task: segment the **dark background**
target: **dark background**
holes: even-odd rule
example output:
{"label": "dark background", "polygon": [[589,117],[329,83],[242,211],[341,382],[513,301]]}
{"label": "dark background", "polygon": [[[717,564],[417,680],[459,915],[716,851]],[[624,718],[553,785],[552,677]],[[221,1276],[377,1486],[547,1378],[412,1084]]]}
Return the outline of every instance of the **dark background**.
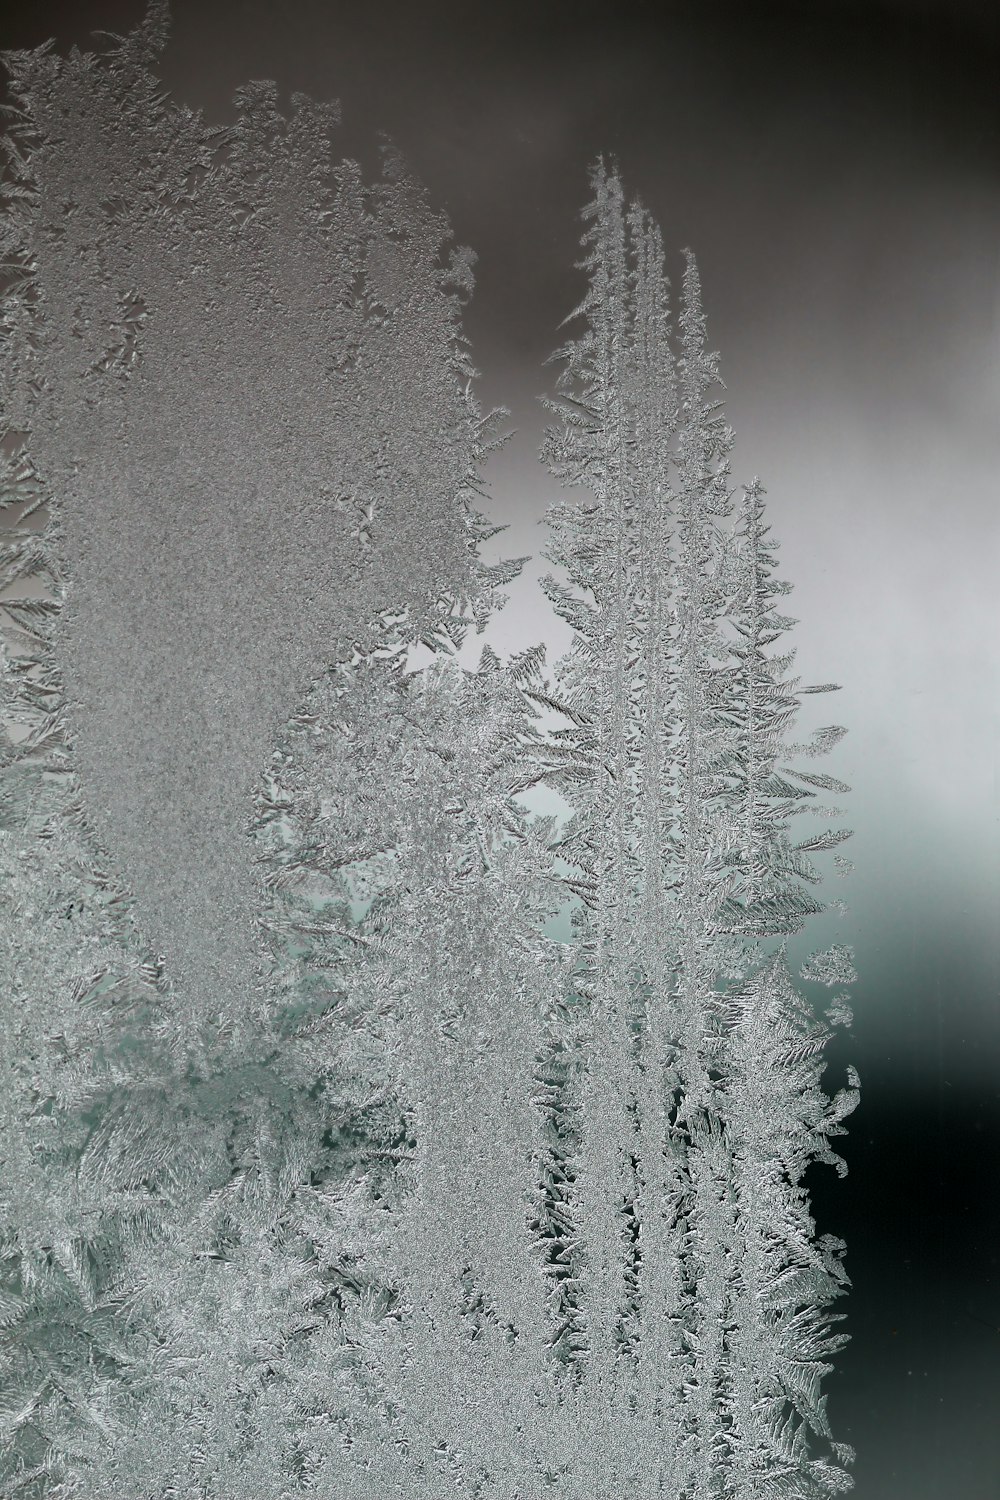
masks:
{"label": "dark background", "polygon": [[[659,218],[675,278],[687,244],[699,254],[711,339],[721,349],[729,416],[737,432],[734,479],[762,475],[799,626],[793,636],[803,682],[841,681],[840,695],[810,699],[802,729],[835,719],[851,731],[827,767],[851,783],[848,914],[819,918],[796,952],[837,940],[854,944],[861,978],[854,991],[855,1025],[831,1050],[830,1092],[853,1061],[862,1076],[862,1101],[841,1148],[851,1169],[844,1182],[822,1167],[808,1177],[819,1227],[848,1241],[850,1343],[826,1383],[834,1435],[857,1446],[856,1500],[996,1500],[1000,1495],[1000,1302],[997,1177],[1000,1154],[998,874],[1000,340],[1000,7],[988,0],[942,3],[566,3],[319,0],[173,0],[174,29],[160,71],[175,98],[226,122],[233,91],[249,77],[343,101],[342,151],[377,171],[377,131],[388,130],[480,261],[467,321],[484,404],[507,404],[518,432],[489,468],[493,515],[512,524],[496,554],[536,554],[487,637],[502,655],[542,638],[557,652],[568,640],[537,587],[542,510],[559,493],[534,459],[543,421],[536,398],[553,380],[541,363],[563,337],[557,326],[582,295],[577,243],[589,161],[600,151],[617,153],[625,180]],[[141,0],[41,1],[0,26],[0,46],[103,46],[90,30],[128,31],[144,12]]]}

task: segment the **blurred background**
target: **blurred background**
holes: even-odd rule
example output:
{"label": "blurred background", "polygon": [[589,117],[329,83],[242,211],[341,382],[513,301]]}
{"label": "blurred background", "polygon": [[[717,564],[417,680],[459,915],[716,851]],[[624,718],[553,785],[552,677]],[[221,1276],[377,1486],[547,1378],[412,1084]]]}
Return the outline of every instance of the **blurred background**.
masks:
{"label": "blurred background", "polygon": [[[819,1230],[843,1236],[854,1290],[841,1305],[852,1340],[825,1383],[834,1436],[857,1447],[855,1500],[993,1500],[1000,1495],[1000,1009],[998,740],[1000,732],[1000,8],[991,0],[719,0],[600,4],[587,0],[419,0],[172,0],[173,30],[160,70],[172,97],[226,123],[234,90],[250,77],[342,102],[341,151],[378,172],[378,131],[388,131],[478,259],[476,292],[466,318],[483,406],[507,405],[515,435],[489,465],[490,516],[509,525],[487,556],[534,555],[485,637],[502,656],[542,639],[555,657],[569,641],[539,588],[544,507],[562,495],[535,459],[555,370],[543,367],[585,285],[576,269],[588,164],[598,152],[617,154],[628,192],[640,194],[660,224],[676,282],[686,245],[699,255],[711,344],[720,350],[737,483],[761,476],[797,626],[789,638],[803,683],[839,681],[841,692],[807,699],[800,730],[835,721],[850,733],[822,766],[853,786],[844,804],[855,874],[823,886],[850,911],[818,918],[794,952],[843,940],[856,948],[855,1024],[830,1049],[829,1093],[842,1086],[847,1062],[861,1073],[862,1100],[841,1146],[850,1175],[814,1168],[808,1179]],[[92,30],[128,31],[144,14],[143,0],[40,0],[0,22],[0,47],[104,47]],[[462,657],[473,666],[484,638],[472,638]]]}

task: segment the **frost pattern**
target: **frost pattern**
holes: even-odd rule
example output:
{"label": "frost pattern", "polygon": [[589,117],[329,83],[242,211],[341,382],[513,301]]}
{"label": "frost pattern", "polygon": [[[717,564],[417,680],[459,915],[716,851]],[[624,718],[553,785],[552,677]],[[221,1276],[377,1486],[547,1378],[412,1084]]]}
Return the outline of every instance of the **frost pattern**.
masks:
{"label": "frost pattern", "polygon": [[803,979],[815,981],[830,987],[840,984],[850,984],[856,982],[858,977],[853,962],[853,953],[843,945],[835,945],[825,951],[811,955],[801,969],[800,974]]}
{"label": "frost pattern", "polygon": [[[386,1415],[380,1447],[367,1435],[350,1449],[375,1494],[606,1497],[825,1496],[850,1488],[851,1447],[833,1439],[819,1386],[844,1338],[826,1308],[847,1287],[840,1240],[816,1235],[801,1177],[812,1160],[847,1170],[829,1144],[858,1100],[856,1072],[831,1102],[818,1086],[828,1031],[795,988],[783,940],[823,907],[808,889],[820,879],[812,858],[849,836],[843,828],[791,839],[791,819],[840,782],[791,763],[826,752],[844,732],[830,725],[799,746],[787,741],[802,691],[786,674],[793,656],[768,651],[792,622],[774,604],[789,587],[775,579],[760,484],[751,484],[734,516],[727,471],[731,434],[713,397],[718,362],[708,349],[696,264],[687,257],[674,355],[659,232],[639,203],[626,209],[618,173],[598,164],[587,214],[585,332],[558,351],[564,364],[544,454],[552,471],[593,498],[551,512],[552,557],[568,581],[546,580],[547,593],[574,630],[573,647],[549,672],[541,647],[484,670],[495,708],[515,683],[524,702],[560,714],[564,727],[544,735],[523,715],[506,728],[515,786],[547,782],[574,808],[565,830],[512,823],[506,899],[497,848],[468,829],[474,801],[449,756],[412,784],[424,858],[390,924],[401,960],[397,1009],[406,1022],[384,1045],[401,1098],[410,1101],[414,1180],[406,1198],[387,1214],[383,1270],[400,1302],[352,1334]],[[562,888],[579,898],[575,940],[561,957],[538,939],[546,906],[518,862],[541,846],[571,866]],[[807,963],[802,977],[847,984],[854,973],[841,946]],[[466,708],[445,741],[457,749],[480,716]],[[493,754],[472,757],[491,776]]]}
{"label": "frost pattern", "polygon": [[[450,662],[407,673],[404,651],[417,638],[445,652],[488,613],[520,560],[484,569],[475,551],[490,530],[471,506],[491,429],[474,404],[455,291],[471,285],[467,254],[440,259],[447,231],[391,149],[375,189],[327,154],[332,113],[297,96],[285,120],[271,84],[248,84],[226,133],[165,102],[149,69],[165,39],[166,5],[151,3],[145,23],[104,57],[6,54],[18,107],[5,209],[3,502],[27,508],[3,539],[4,582],[35,581],[45,597],[6,604],[3,711],[28,729],[0,765],[0,868],[13,918],[0,939],[5,1054],[13,1060],[0,1108],[1,1480],[12,1496],[211,1500],[308,1494],[336,1499],[796,1500],[844,1491],[852,1450],[832,1438],[819,1385],[843,1338],[826,1307],[847,1285],[840,1240],[817,1238],[801,1176],[815,1159],[846,1170],[829,1143],[858,1101],[856,1071],[832,1101],[818,1086],[828,1032],[795,986],[783,941],[821,907],[813,859],[848,836],[832,828],[792,841],[790,821],[844,783],[793,764],[833,748],[840,726],[788,742],[803,689],[771,647],[788,627],[756,480],[733,512],[725,425],[694,259],[688,256],[674,332],[659,229],[600,162],[586,216],[583,334],[566,343],[544,456],[553,474],[590,497],[550,512],[551,601],[575,631],[572,650],[549,668],[541,646],[466,673]],[[851,953],[840,944],[806,961],[799,978],[833,987],[854,981]],[[560,791],[574,810],[568,825],[527,816],[517,797],[538,784]],[[564,896],[578,901],[571,944],[543,936]],[[556,711],[563,727],[542,732],[537,709]],[[826,1017],[850,1024],[840,994]]]}
{"label": "frost pattern", "polygon": [[[817,790],[846,791],[844,784],[789,762],[828,751],[845,731],[830,725],[799,746],[787,741],[801,693],[819,691],[786,676],[794,654],[768,650],[794,622],[775,607],[790,586],[776,579],[760,483],[748,485],[734,515],[728,472],[732,437],[717,397],[718,361],[708,346],[697,264],[687,253],[674,340],[660,232],[639,201],[626,205],[619,173],[598,163],[586,215],[584,331],[556,352],[562,367],[543,455],[554,475],[593,498],[552,510],[550,558],[565,574],[544,581],[553,605],[575,630],[570,653],[547,674],[538,659],[528,696],[563,719],[541,754],[547,777],[574,809],[557,851],[574,866],[567,884],[581,899],[576,994],[586,1021],[568,1272],[580,1334],[575,1360],[591,1443],[568,1492],[583,1494],[592,1475],[600,1492],[692,1497],[829,1494],[849,1487],[850,1447],[833,1441],[819,1388],[828,1355],[844,1342],[823,1310],[847,1283],[837,1240],[814,1236],[801,1177],[810,1159],[844,1167],[826,1143],[858,1100],[853,1088],[828,1101],[818,1087],[827,1037],[793,987],[782,940],[822,907],[809,890],[820,878],[809,855],[837,846],[850,832],[839,828],[792,841],[790,819],[808,810]],[[807,977],[854,979],[845,948],[817,959]],[[809,1434],[830,1442],[833,1459],[809,1456]]]}
{"label": "frost pattern", "polygon": [[291,821],[279,777],[292,751],[274,749],[332,663],[395,655],[418,638],[438,650],[484,622],[517,562],[484,568],[476,548],[491,532],[472,504],[497,415],[481,416],[459,318],[472,267],[390,146],[381,182],[366,189],[353,162],[334,163],[326,140],[336,112],[297,96],[285,120],[271,84],[251,83],[237,97],[237,125],[222,133],[164,99],[150,69],[166,38],[166,5],[151,3],[145,23],[105,54],[6,53],[13,91],[2,224],[2,440],[2,582],[40,595],[6,600],[1,711],[22,737],[4,736],[0,778],[0,869],[7,915],[0,937],[0,1023],[9,1070],[0,1106],[0,1484],[16,1495],[278,1495],[307,1483],[316,1459],[310,1424],[328,1422],[342,1300],[369,1296],[341,1220],[320,1191],[364,1158],[370,1182],[393,1159],[400,1111],[367,1061],[352,1012],[337,1007],[337,951],[354,945],[353,900],[365,874],[357,851],[340,850],[357,878],[308,870],[310,811]]}
{"label": "frost pattern", "polygon": [[380,182],[366,189],[354,162],[336,162],[329,141],[339,110],[295,94],[288,118],[278,110],[276,85],[253,81],[236,92],[236,124],[223,129],[168,101],[151,70],[167,36],[166,0],[154,0],[142,25],[107,52],[56,58],[47,47],[5,55],[15,105],[4,251],[11,278],[5,308],[3,402],[9,436],[21,437],[56,509],[59,555],[69,584],[54,644],[74,754],[92,830],[130,888],[150,948],[164,956],[190,1031],[247,1026],[247,998],[259,992],[264,957],[255,941],[246,808],[277,733],[323,663],[378,642],[383,608],[419,613],[441,588],[473,588],[466,509],[489,434],[470,390],[473,373],[459,327],[460,296],[471,288],[470,252],[445,253],[450,231],[388,143]]}

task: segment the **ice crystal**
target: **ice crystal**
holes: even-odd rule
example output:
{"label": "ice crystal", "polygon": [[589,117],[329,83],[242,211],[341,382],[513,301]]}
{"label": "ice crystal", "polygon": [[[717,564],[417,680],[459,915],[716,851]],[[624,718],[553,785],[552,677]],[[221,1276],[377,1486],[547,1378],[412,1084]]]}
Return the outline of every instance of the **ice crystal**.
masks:
{"label": "ice crystal", "polygon": [[131,890],[149,946],[165,955],[190,1025],[236,1026],[261,973],[254,937],[245,807],[278,731],[324,662],[377,643],[381,609],[418,610],[441,589],[472,584],[464,509],[486,439],[459,324],[460,295],[471,286],[468,252],[446,253],[449,230],[389,143],[380,181],[366,188],[354,161],[336,161],[330,138],[339,110],[296,93],[282,115],[274,83],[253,81],[236,92],[234,124],[218,128],[165,97],[151,68],[166,38],[167,5],[155,0],[143,25],[104,54],[53,55],[48,47],[4,55],[19,116],[3,248],[16,278],[5,299],[4,409],[57,509],[60,559],[70,583],[54,645],[87,818]]}
{"label": "ice crystal", "polygon": [[[585,215],[583,331],[564,345],[543,458],[586,499],[552,508],[548,596],[574,632],[570,652],[549,667],[544,650],[408,671],[407,647],[447,648],[484,621],[519,562],[482,566],[476,547],[491,532],[472,504],[493,427],[477,408],[458,317],[471,266],[390,144],[375,187],[330,151],[337,110],[255,81],[238,91],[234,125],[217,130],[162,95],[152,69],[166,39],[167,5],[154,0],[142,25],[104,54],[6,53],[16,104],[3,218],[3,504],[24,509],[3,539],[2,579],[43,593],[4,601],[3,714],[25,732],[7,737],[0,767],[0,872],[11,921],[0,937],[7,1086],[0,1101],[0,1328],[3,1332],[0,1477],[11,1495],[207,1500],[310,1494],[337,1500],[611,1500],[801,1500],[847,1489],[851,1449],[833,1439],[819,1385],[843,1339],[826,1307],[847,1285],[840,1240],[816,1236],[802,1177],[813,1160],[847,1170],[829,1144],[858,1100],[856,1071],[831,1101],[819,1087],[828,1029],[795,987],[785,941],[822,907],[813,857],[839,846],[848,830],[788,831],[839,780],[797,765],[835,747],[840,726],[789,742],[803,688],[771,648],[789,627],[757,481],[734,507],[725,423],[695,257],[687,255],[675,328],[659,227],[602,162]],[[832,987],[855,981],[851,952],[839,943],[805,961],[798,978]],[[570,821],[529,816],[519,798],[539,785],[567,798]],[[544,936],[564,896],[577,899],[571,943]],[[850,1024],[845,995],[835,995],[827,1020]]]}

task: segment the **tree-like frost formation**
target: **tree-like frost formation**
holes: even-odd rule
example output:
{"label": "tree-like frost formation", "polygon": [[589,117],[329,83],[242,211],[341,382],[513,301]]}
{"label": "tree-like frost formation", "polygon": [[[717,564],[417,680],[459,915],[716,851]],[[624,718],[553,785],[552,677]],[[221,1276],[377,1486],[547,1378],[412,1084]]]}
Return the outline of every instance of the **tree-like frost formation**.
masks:
{"label": "tree-like frost formation", "polygon": [[30,458],[58,505],[61,552],[71,584],[54,644],[89,818],[131,888],[147,940],[167,958],[194,1025],[239,1026],[258,972],[245,824],[248,799],[279,727],[324,659],[372,641],[372,618],[382,607],[421,607],[428,593],[472,579],[461,502],[481,453],[483,434],[459,326],[459,293],[472,285],[468,253],[443,254],[449,230],[388,145],[381,181],[367,190],[353,161],[335,162],[329,138],[339,111],[295,94],[289,118],[279,112],[275,85],[254,81],[237,92],[235,125],[221,130],[165,99],[150,68],[166,38],[166,4],[155,3],[139,29],[106,54],[7,53],[16,109],[9,154],[18,176],[9,193],[5,251],[25,280],[7,314],[6,422],[31,433]]}
{"label": "tree-like frost formation", "polygon": [[[4,56],[11,83],[2,218],[3,464],[3,582],[35,596],[8,600],[3,676],[4,741],[2,799],[4,1056],[12,1063],[3,1097],[0,1472],[16,1494],[277,1494],[308,1471],[310,1402],[328,1410],[320,1351],[351,1269],[321,1260],[316,1231],[290,1205],[395,1132],[356,1054],[353,1025],[335,1021],[337,988],[320,977],[353,909],[335,881],[299,906],[276,748],[326,667],[410,640],[459,640],[470,616],[483,625],[496,588],[516,567],[483,568],[475,553],[488,528],[473,506],[494,423],[479,412],[460,322],[461,299],[472,287],[470,252],[448,249],[449,230],[389,145],[375,186],[330,152],[336,110],[296,95],[286,119],[271,83],[247,84],[225,131],[166,101],[151,69],[166,39],[167,7],[153,2],[143,24],[104,53],[55,57],[49,47]],[[285,1387],[302,1362],[316,1390],[301,1409]],[[303,978],[304,949],[324,948]]]}
{"label": "tree-like frost formation", "polygon": [[[440,741],[423,791],[412,781],[422,832],[409,846],[418,868],[392,918],[402,1024],[384,1043],[414,1145],[413,1184],[387,1215],[380,1268],[400,1302],[352,1335],[386,1407],[386,1430],[375,1444],[361,1417],[349,1450],[376,1494],[408,1495],[681,1497],[817,1497],[848,1489],[851,1448],[833,1440],[819,1386],[843,1340],[825,1309],[846,1285],[839,1240],[816,1235],[801,1177],[812,1160],[845,1168],[829,1143],[857,1101],[856,1076],[831,1102],[818,1086],[829,1028],[816,1021],[789,968],[786,939],[819,910],[811,854],[839,846],[848,830],[827,828],[792,840],[791,817],[812,809],[817,790],[847,791],[835,778],[795,766],[835,745],[843,730],[831,725],[796,746],[787,734],[805,688],[785,676],[792,657],[768,652],[792,622],[774,607],[782,593],[756,481],[734,508],[726,460],[732,438],[713,395],[718,363],[707,347],[696,264],[688,257],[674,353],[659,233],[639,204],[626,211],[618,174],[597,166],[588,220],[584,333],[559,351],[564,367],[544,456],[564,483],[585,485],[593,499],[550,512],[551,556],[567,579],[545,581],[552,602],[575,631],[571,651],[548,673],[539,647],[502,668],[487,658],[493,713],[509,690],[561,717],[565,727],[543,735],[524,714],[507,725],[509,791],[547,783],[574,809],[560,833],[508,811],[508,901],[498,858],[462,777],[462,741],[481,720],[467,707]],[[540,840],[570,868],[563,887],[579,898],[575,940],[562,956],[540,938],[549,896],[525,904]],[[809,959],[798,978],[832,987],[854,980],[849,950],[839,945]],[[473,753],[477,798],[497,757]],[[831,1023],[850,1019],[841,995],[826,1014]]]}
{"label": "tree-like frost formation", "polygon": [[[844,828],[791,835],[792,819],[844,784],[802,764],[837,744],[839,726],[789,741],[803,689],[771,647],[789,627],[758,482],[735,501],[696,264],[688,255],[675,331],[659,229],[603,162],[593,167],[579,335],[564,345],[543,460],[586,499],[550,509],[548,598],[574,631],[570,650],[550,667],[541,646],[468,672],[447,659],[471,619],[481,628],[521,560],[486,569],[476,553],[491,531],[473,505],[494,424],[478,410],[458,316],[471,265],[392,150],[374,188],[329,152],[335,111],[296,95],[285,118],[272,84],[246,85],[226,131],[165,100],[150,69],[166,39],[166,4],[151,3],[145,23],[105,54],[6,53],[13,89],[3,227],[3,502],[24,509],[3,537],[2,580],[41,593],[8,601],[2,710],[27,733],[7,736],[0,773],[1,1019],[8,1083],[0,1103],[0,1483],[5,1496],[149,1500],[543,1500],[806,1500],[848,1489],[851,1449],[833,1439],[819,1385],[843,1339],[827,1309],[847,1284],[840,1240],[816,1234],[802,1177],[813,1160],[847,1170],[830,1145],[857,1100],[857,1077],[831,1101],[819,1087],[827,1027],[800,985],[835,988],[828,1022],[850,1022],[851,950],[835,944],[792,973],[786,940],[822,909],[812,856],[842,843]],[[569,820],[529,815],[518,798],[546,786],[570,804]],[[572,941],[546,935],[566,899],[574,902]],[[416,639],[437,653],[423,673],[404,664]]]}

